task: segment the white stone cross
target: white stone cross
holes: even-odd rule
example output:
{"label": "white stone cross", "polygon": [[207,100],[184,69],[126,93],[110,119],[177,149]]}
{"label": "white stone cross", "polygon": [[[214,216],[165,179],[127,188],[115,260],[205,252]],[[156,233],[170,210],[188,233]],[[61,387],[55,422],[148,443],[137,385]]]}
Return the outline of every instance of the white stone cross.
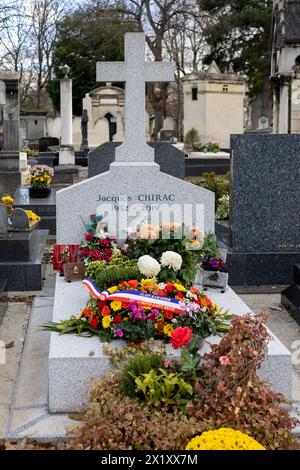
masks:
{"label": "white stone cross", "polygon": [[150,165],[154,165],[154,151],[151,147],[147,145],[145,138],[145,82],[166,82],[174,80],[174,64],[165,62],[145,62],[145,33],[125,33],[125,62],[97,62],[97,81],[108,82],[126,82],[125,89],[125,136],[124,143],[120,146],[116,148],[116,165],[129,164],[129,162],[135,162],[135,164]]}

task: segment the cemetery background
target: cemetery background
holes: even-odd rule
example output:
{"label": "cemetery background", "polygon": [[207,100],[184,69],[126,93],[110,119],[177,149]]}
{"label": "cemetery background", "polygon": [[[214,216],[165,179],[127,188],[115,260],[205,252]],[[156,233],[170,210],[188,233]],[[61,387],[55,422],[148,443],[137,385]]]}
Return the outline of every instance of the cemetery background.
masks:
{"label": "cemetery background", "polygon": [[[6,379],[2,384],[1,395],[5,397],[4,404],[0,406],[1,414],[2,412],[5,430],[3,434],[3,439],[8,428],[10,438],[20,440],[23,436],[34,435],[37,440],[64,440],[65,436],[65,425],[72,423],[66,416],[60,417],[53,415],[49,415],[47,411],[46,385],[47,379],[44,368],[46,367],[48,355],[47,350],[47,345],[48,337],[47,333],[41,333],[37,334],[37,328],[42,318],[46,321],[50,319],[52,314],[54,290],[54,275],[48,265],[46,275],[46,281],[42,291],[37,294],[31,313],[29,327],[27,331],[26,344],[20,369],[17,373],[17,367],[22,350],[22,343],[15,338],[22,335],[22,331],[26,331],[26,322],[29,318],[29,308],[25,302],[20,303],[18,300],[26,300],[19,297],[19,293],[10,292],[9,297],[17,302],[9,302],[9,308],[4,317],[4,321],[1,327],[1,335],[3,334],[6,342],[9,343],[14,340],[15,344],[12,348],[8,348],[6,352],[9,356],[10,363],[9,364],[10,377],[13,381],[18,375],[16,392],[12,410],[9,410],[11,400],[12,388]],[[286,346],[290,351],[295,340],[296,342],[298,338],[298,328],[295,328],[295,323],[279,305],[280,301],[278,294],[257,294],[253,296],[246,294],[242,298],[250,308],[257,312],[263,307],[269,307],[271,314],[269,324],[272,330]],[[63,173],[61,185],[65,185],[71,183],[88,175],[81,172],[78,176],[78,169],[75,169],[70,178],[70,168],[66,173]],[[99,148],[99,153],[104,151],[108,163],[101,162],[103,165],[103,170],[98,170],[88,176],[93,176],[100,173],[104,170],[108,170],[108,164],[114,160],[112,149],[117,143],[110,147],[108,152]],[[79,130],[79,121],[81,129],[81,137],[76,141],[85,146],[84,137],[89,137],[89,128],[86,136],[85,132],[86,124],[85,120],[77,119],[77,124],[73,123],[75,129]],[[178,154],[178,162],[182,162],[175,168],[165,169],[164,173],[179,177],[183,177],[182,165],[183,157]],[[274,136],[276,149],[278,146],[278,141],[283,144],[282,157],[286,158],[287,152],[284,151],[287,147],[290,152],[291,145],[288,139],[286,140],[279,135],[277,141]],[[296,255],[288,266],[285,262],[286,275],[290,276],[288,281],[282,284],[287,284],[292,281],[292,265],[299,260]],[[293,392],[294,396],[298,401],[299,393],[299,380],[296,366],[294,373],[294,387]],[[54,201],[47,215],[47,209],[43,209],[42,217],[52,219],[49,223],[53,225],[53,220],[56,216],[52,208],[56,205]],[[36,384],[38,393],[32,400],[30,397],[30,385],[33,379]],[[22,321],[16,332],[12,326],[14,318],[19,318],[22,314]],[[33,367],[38,350],[38,355],[42,354],[43,358],[40,363],[39,370]],[[272,154],[272,150],[270,150],[270,159],[264,160],[269,170],[271,164],[271,170],[275,171],[276,167],[270,161]],[[112,88],[109,83],[100,91],[106,93],[104,100],[107,99],[107,91]],[[66,220],[65,213],[65,206],[63,206],[64,212],[58,213],[58,220]],[[73,198],[72,188],[60,194],[70,194],[70,205]],[[291,254],[292,245],[289,250],[283,245],[280,250],[288,253],[287,256]],[[26,370],[28,362],[32,363],[32,370],[29,374]],[[76,222],[71,220],[73,208],[68,213],[67,219],[69,218],[71,224]],[[53,151],[50,150],[50,156],[42,155],[41,158],[48,158],[53,159]],[[223,234],[220,238],[225,242],[229,242],[228,237]],[[248,140],[251,149],[251,138],[257,142],[256,136],[250,136]],[[71,146],[75,141],[74,136],[66,144]],[[57,236],[62,240],[66,240],[62,231]],[[30,207],[37,211],[39,206],[30,204]],[[220,173],[225,174],[228,167],[223,167]],[[235,219],[237,224],[241,223],[236,212]],[[257,261],[254,262],[253,271],[257,271]],[[286,223],[286,219],[281,222],[279,213],[278,216],[278,223]],[[22,195],[20,193],[20,199],[15,200],[17,204],[21,203]],[[193,88],[198,78],[192,77],[193,83]],[[9,426],[7,427],[6,417],[10,416]],[[232,191],[239,190],[240,181],[238,181],[238,185]],[[118,176],[117,169],[113,170],[117,180]],[[82,188],[89,187],[88,183],[84,182]],[[294,137],[295,146],[297,149],[297,137]],[[196,174],[190,176],[201,176],[198,169]],[[268,256],[273,260],[272,253],[268,252]],[[162,178],[162,181],[168,181],[168,177]],[[134,171],[132,171],[132,179],[135,179]],[[151,188],[151,180],[146,182]],[[272,234],[268,241],[272,244]],[[249,277],[245,284],[250,285]],[[86,203],[88,206],[91,202],[87,199]],[[286,215],[285,208],[281,211]],[[71,125],[69,120],[69,135]],[[235,156],[233,162],[239,159]],[[244,175],[247,177],[247,167]],[[105,177],[100,181],[106,182]],[[93,166],[89,165],[89,172]],[[27,200],[24,206],[28,207]],[[295,243],[288,241],[289,245]],[[248,248],[245,249],[249,256]],[[243,118],[238,121],[241,124]],[[141,186],[145,186],[142,180]],[[197,194],[193,188],[193,194]],[[238,249],[238,257],[241,253]],[[90,158],[92,157],[93,153],[91,151]],[[254,143],[259,147],[259,143]],[[54,149],[55,154],[58,149]],[[4,286],[3,291],[7,291]],[[96,96],[91,97],[95,100]],[[213,164],[217,165],[216,160]],[[56,145],[60,142],[54,142]],[[155,179],[157,184],[157,175]],[[275,227],[277,221],[274,221]],[[243,233],[238,232],[240,236]],[[295,232],[295,237],[297,236],[297,232]],[[111,128],[109,123],[108,129]],[[187,109],[186,113],[190,113]],[[153,146],[157,145],[153,142]],[[94,152],[98,152],[97,148]],[[69,229],[71,233],[74,231]],[[246,242],[248,240],[246,234]],[[262,284],[262,280],[258,281]],[[263,284],[267,284],[264,280]],[[263,155],[266,155],[265,150]],[[249,175],[250,179],[253,176]],[[282,182],[283,187],[285,182]],[[25,201],[22,201],[23,206]],[[28,295],[32,294],[29,291]],[[107,118],[104,119],[109,122]],[[53,234],[55,233],[53,228]]]}

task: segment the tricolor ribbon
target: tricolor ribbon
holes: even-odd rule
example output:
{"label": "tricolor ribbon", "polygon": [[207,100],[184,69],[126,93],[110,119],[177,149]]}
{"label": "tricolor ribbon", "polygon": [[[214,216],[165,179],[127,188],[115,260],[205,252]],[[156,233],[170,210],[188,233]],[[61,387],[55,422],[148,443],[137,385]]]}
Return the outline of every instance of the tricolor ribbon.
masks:
{"label": "tricolor ribbon", "polygon": [[180,305],[179,300],[163,296],[133,290],[129,290],[117,291],[113,293],[106,291],[101,292],[97,287],[94,282],[90,279],[86,279],[81,283],[88,288],[90,292],[93,297],[102,301],[117,301],[129,303],[134,302],[138,304],[141,307],[156,309],[167,311],[174,313],[180,314],[184,313],[184,309]]}

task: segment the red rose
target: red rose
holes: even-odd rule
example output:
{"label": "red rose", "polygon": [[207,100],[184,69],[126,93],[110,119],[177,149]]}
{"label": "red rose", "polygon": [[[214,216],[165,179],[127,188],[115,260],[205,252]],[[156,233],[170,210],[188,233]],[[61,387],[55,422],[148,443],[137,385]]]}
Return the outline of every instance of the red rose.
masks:
{"label": "red rose", "polygon": [[90,252],[89,256],[92,257],[93,261],[97,261],[101,259],[102,257],[102,255],[100,251],[96,249],[92,249],[94,250],[90,250]]}
{"label": "red rose", "polygon": [[86,233],[85,240],[87,241],[91,240],[94,236],[94,233],[90,232],[87,234]]}
{"label": "red rose", "polygon": [[168,293],[173,293],[176,289],[176,288],[172,283],[168,283],[165,288],[164,290]]}
{"label": "red rose", "polygon": [[137,288],[138,286],[138,281],[136,280],[132,280],[128,281],[128,286],[131,288]]}
{"label": "red rose", "polygon": [[103,301],[99,300],[98,302],[98,306],[100,310],[106,305],[106,301]]}
{"label": "red rose", "polygon": [[123,320],[121,315],[116,315],[116,316],[113,321],[114,324],[117,324],[122,322]]}
{"label": "red rose", "polygon": [[91,219],[94,218],[92,219],[96,218],[96,214],[91,214],[90,217]]}
{"label": "red rose", "polygon": [[96,318],[92,318],[89,323],[92,328],[95,329],[97,328],[98,322]]}
{"label": "red rose", "polygon": [[172,331],[170,342],[174,349],[178,349],[181,347],[187,346],[191,340],[192,338],[192,330],[191,330],[187,327],[178,327]]}
{"label": "red rose", "polygon": [[92,251],[88,248],[83,248],[81,249],[80,250],[80,255],[84,257],[89,257],[90,255],[90,251]]}
{"label": "red rose", "polygon": [[184,296],[182,292],[178,292],[176,295],[176,297],[182,300],[184,300]]}
{"label": "red rose", "polygon": [[83,310],[81,314],[82,317],[86,318],[90,316],[91,310],[87,308]]}
{"label": "red rose", "polygon": [[109,262],[113,254],[113,251],[111,249],[107,248],[105,249],[104,250],[103,255],[103,259],[107,262]]}
{"label": "red rose", "polygon": [[102,316],[106,316],[110,315],[110,310],[108,306],[104,306],[102,310],[101,309],[101,314]]}
{"label": "red rose", "polygon": [[110,245],[110,241],[107,239],[99,239],[99,246],[103,247],[104,248],[108,248]]}
{"label": "red rose", "polygon": [[165,319],[166,317],[168,320],[172,320],[174,318],[174,314],[171,312],[168,311],[164,312]]}

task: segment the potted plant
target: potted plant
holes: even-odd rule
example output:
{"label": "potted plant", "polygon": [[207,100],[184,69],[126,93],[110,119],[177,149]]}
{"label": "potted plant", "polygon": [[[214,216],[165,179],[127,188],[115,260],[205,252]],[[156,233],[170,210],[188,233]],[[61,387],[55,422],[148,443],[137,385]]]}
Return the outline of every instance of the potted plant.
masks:
{"label": "potted plant", "polygon": [[228,274],[225,270],[225,263],[221,258],[207,257],[202,261],[203,277],[202,283],[204,291],[210,288],[220,289],[223,293],[227,291],[228,285]]}
{"label": "potted plant", "polygon": [[34,165],[30,170],[30,176],[28,177],[28,181],[30,184],[29,193],[30,197],[35,198],[44,198],[48,197],[51,193],[51,189],[50,185],[54,174],[54,169],[46,165]]}

